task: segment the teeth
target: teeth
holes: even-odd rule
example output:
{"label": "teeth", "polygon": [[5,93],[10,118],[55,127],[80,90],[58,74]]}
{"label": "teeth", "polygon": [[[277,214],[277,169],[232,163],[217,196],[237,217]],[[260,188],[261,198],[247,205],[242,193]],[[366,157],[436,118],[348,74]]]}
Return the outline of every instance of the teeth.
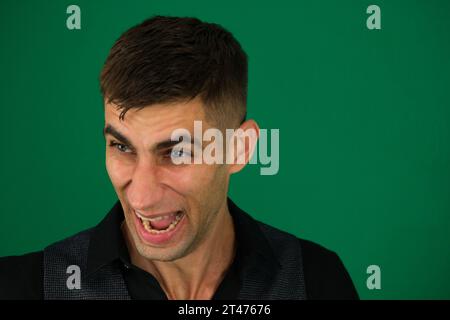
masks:
{"label": "teeth", "polygon": [[[177,214],[174,221],[170,224],[168,228],[163,230],[157,230],[152,228],[150,222],[151,221],[158,221],[154,219],[145,219],[145,220],[141,218],[141,220],[145,229],[151,233],[155,234],[159,234],[167,232],[173,230],[178,223],[181,219],[183,215],[184,214]],[[161,220],[160,216],[159,219],[157,220]]]}
{"label": "teeth", "polygon": [[167,217],[168,216],[161,216],[159,217],[153,218],[149,218],[150,221],[159,221]]}
{"label": "teeth", "polygon": [[169,215],[159,216],[154,218],[150,218],[143,216],[139,213],[136,211],[137,216],[144,221],[158,221],[172,217],[175,215],[176,215],[177,219],[181,214],[177,213],[179,212],[168,214]]}

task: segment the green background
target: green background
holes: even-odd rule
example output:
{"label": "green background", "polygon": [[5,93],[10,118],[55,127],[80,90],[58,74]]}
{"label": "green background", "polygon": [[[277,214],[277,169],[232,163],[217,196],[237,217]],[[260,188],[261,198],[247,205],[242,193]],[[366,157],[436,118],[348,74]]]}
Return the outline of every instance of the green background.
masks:
{"label": "green background", "polygon": [[[116,200],[104,167],[103,114],[98,82],[99,72],[112,44],[128,28],[155,14],[193,16],[223,25],[235,35],[249,55],[249,116],[255,118],[263,129],[280,128],[280,172],[274,176],[261,176],[257,165],[250,166],[232,178],[231,198],[256,218],[336,251],[345,263],[363,299],[450,299],[450,1],[333,1],[168,1],[25,1],[1,0],[0,5],[1,180],[0,255],[15,255],[41,249],[47,245],[98,223]],[[66,7],[71,4],[80,5],[82,29],[73,31],[66,29]],[[381,7],[382,30],[368,30],[366,9],[372,3]],[[366,269],[371,263],[381,267],[381,290],[368,290]]]}

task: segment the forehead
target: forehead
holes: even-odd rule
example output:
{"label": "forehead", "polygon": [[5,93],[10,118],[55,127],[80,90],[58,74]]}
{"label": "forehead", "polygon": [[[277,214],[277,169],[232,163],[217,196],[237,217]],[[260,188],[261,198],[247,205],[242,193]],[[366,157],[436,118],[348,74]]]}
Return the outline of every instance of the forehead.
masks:
{"label": "forehead", "polygon": [[185,128],[190,130],[193,126],[195,120],[200,120],[207,126],[203,103],[198,97],[189,101],[166,104],[156,104],[140,108],[133,108],[128,110],[123,120],[119,119],[122,110],[118,109],[117,105],[113,104],[105,103],[105,125],[111,125],[118,129],[123,129],[127,131],[134,132],[144,131],[161,132],[170,131],[179,128]]}

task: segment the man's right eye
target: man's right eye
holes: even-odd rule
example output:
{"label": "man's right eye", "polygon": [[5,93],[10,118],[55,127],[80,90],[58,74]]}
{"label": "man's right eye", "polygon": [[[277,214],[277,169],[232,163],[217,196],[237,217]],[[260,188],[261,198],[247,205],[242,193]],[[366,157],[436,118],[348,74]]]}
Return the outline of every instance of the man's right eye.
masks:
{"label": "man's right eye", "polygon": [[118,150],[123,153],[130,153],[131,151],[130,149],[127,145],[113,141],[111,141],[109,145],[112,147],[116,148]]}

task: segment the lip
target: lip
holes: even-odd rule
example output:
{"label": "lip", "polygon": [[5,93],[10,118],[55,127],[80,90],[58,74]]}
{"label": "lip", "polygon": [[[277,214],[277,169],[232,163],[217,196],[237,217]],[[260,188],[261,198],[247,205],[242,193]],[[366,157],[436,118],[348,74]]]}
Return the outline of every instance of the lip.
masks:
{"label": "lip", "polygon": [[[163,245],[170,242],[178,233],[180,233],[184,226],[185,222],[185,218],[186,214],[184,213],[182,217],[173,230],[158,234],[154,234],[147,231],[142,224],[136,212],[134,212],[134,216],[135,224],[137,231],[141,239],[146,243],[150,245]],[[162,215],[153,215],[151,216],[144,216],[147,217],[151,217],[153,218]],[[167,213],[163,214],[163,215],[167,215]]]}

